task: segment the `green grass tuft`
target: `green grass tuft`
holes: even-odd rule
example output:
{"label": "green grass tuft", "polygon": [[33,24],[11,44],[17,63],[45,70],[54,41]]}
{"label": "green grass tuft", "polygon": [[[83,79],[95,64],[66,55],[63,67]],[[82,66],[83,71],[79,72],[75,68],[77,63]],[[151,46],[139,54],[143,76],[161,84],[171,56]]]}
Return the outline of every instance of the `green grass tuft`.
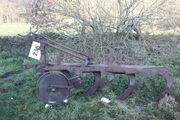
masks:
{"label": "green grass tuft", "polygon": [[8,23],[4,24],[0,24],[0,36],[17,36],[17,34],[23,34],[29,32],[30,28],[30,25],[25,23]]}

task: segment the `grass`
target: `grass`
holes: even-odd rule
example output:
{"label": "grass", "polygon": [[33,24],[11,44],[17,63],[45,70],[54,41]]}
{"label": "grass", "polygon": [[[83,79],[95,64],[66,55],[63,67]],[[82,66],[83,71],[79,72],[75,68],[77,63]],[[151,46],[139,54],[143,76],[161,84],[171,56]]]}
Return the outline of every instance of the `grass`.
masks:
{"label": "grass", "polygon": [[[24,23],[0,23],[0,36],[16,36],[18,34],[24,34],[29,32],[30,28],[30,24]],[[180,28],[176,27],[178,28],[166,30],[154,30],[154,35],[179,35]],[[67,34],[73,34],[76,32],[74,31],[70,29],[71,30],[61,30],[61,32],[63,32]],[[148,31],[144,31],[144,33],[149,34]],[[59,32],[57,31],[56,31],[57,33]]]}
{"label": "grass", "polygon": [[177,119],[180,119],[180,112],[176,112],[175,115]]}
{"label": "grass", "polygon": [[2,24],[0,24],[0,36],[17,36],[17,34],[23,34],[29,32],[30,26],[30,24],[22,23],[5,23],[7,24],[4,23]]}
{"label": "grass", "polygon": [[161,28],[157,29],[159,28],[155,29],[157,28],[153,29],[147,29],[141,32],[145,33],[143,34],[157,35],[180,35],[180,28],[177,26],[176,28],[172,28],[166,29]]}
{"label": "grass", "polygon": [[[62,120],[117,120],[179,120],[179,113],[173,111],[176,104],[173,99],[165,98],[165,100],[159,103],[154,102],[149,98],[159,92],[158,85],[161,86],[161,83],[156,82],[156,90],[152,86],[148,86],[149,90],[145,86],[137,91],[126,100],[124,101],[113,101],[109,104],[104,104],[99,101],[101,97],[115,98],[116,93],[123,89],[119,87],[119,83],[126,86],[128,83],[122,81],[126,81],[126,76],[117,76],[117,78],[111,86],[107,87],[102,91],[88,97],[81,97],[77,98],[69,97],[69,102],[66,104],[61,104],[53,107],[45,108],[45,104],[38,99],[37,94],[37,86],[38,82],[35,78],[35,72],[31,69],[29,69],[18,75],[4,79],[0,79],[0,120]],[[20,67],[23,63],[30,64],[36,63],[36,61],[27,58],[14,56],[7,52],[0,52],[0,75],[6,72],[21,68]],[[167,56],[164,58],[164,64],[171,64],[171,61],[174,61],[174,58]],[[176,84],[172,91],[173,94],[177,94],[177,91],[180,90]],[[82,87],[80,88],[73,89],[72,93],[77,93],[79,90],[86,89]],[[139,103],[149,100],[149,103],[146,108],[144,105]],[[180,81],[180,76],[176,73],[175,76],[176,80]],[[173,73],[179,72],[175,67],[173,69]],[[147,77],[147,85],[151,83]],[[175,56],[179,56],[179,52],[173,55]],[[142,96],[142,94],[147,94],[151,96]],[[90,79],[85,76],[81,76],[85,79]],[[153,88],[154,92],[150,92]],[[178,66],[176,64],[172,66]],[[160,81],[157,77],[156,79]]]}
{"label": "grass", "polygon": [[178,28],[166,30],[156,30],[154,34],[157,35],[179,35],[180,33],[180,28],[176,27]]}

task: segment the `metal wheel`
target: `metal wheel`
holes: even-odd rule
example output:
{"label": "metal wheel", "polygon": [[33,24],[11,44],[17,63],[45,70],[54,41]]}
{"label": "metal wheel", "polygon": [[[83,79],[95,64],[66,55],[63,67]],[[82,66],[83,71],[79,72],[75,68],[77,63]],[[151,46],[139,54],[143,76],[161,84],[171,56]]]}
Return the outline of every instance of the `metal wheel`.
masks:
{"label": "metal wheel", "polygon": [[68,96],[69,94],[69,88],[71,88],[71,86],[69,86],[67,77],[63,74],[62,73],[50,72],[46,72],[48,73],[44,73],[41,77],[40,75],[38,87],[38,95],[39,99],[47,104],[54,105],[62,103]]}

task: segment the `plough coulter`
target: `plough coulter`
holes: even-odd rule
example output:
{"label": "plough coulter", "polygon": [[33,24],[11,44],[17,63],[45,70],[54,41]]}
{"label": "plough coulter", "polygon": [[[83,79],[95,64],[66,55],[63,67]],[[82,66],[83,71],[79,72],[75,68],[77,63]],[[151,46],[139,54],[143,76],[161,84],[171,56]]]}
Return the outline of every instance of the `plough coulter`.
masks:
{"label": "plough coulter", "polygon": [[[41,43],[33,48],[32,53],[36,58],[38,54],[41,54],[39,64],[29,65],[24,65],[24,69],[33,68],[37,71],[36,76],[38,80],[38,93],[39,99],[47,104],[54,105],[62,103],[70,94],[69,89],[70,89],[85,82],[80,78],[80,74],[87,73],[93,73],[94,77],[94,82],[92,86],[86,91],[76,96],[88,96],[94,94],[98,90],[102,88],[108,84],[113,80],[111,79],[102,79],[101,75],[110,73],[113,74],[127,74],[129,82],[129,86],[121,93],[117,97],[118,100],[123,100],[127,98],[135,89],[143,85],[143,81],[136,80],[136,75],[147,76],[161,76],[166,80],[166,85],[164,89],[156,100],[159,100],[165,96],[170,90],[172,86],[173,82],[172,75],[167,67],[159,66],[149,66],[127,65],[116,65],[96,64],[93,62],[93,58],[71,49],[53,41],[48,39],[41,35],[32,32],[27,35],[33,34],[36,38],[36,42]],[[61,51],[81,60],[82,60],[83,64],[79,63],[64,63],[56,64],[47,62],[47,56],[46,47],[48,46]]]}

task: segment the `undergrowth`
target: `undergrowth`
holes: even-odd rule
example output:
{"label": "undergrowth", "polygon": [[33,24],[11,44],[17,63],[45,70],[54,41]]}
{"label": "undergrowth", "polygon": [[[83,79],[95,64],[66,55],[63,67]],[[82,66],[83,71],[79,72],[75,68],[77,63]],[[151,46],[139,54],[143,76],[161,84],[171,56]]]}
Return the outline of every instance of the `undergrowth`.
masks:
{"label": "undergrowth", "polygon": [[[81,97],[75,98],[71,96],[68,100],[68,103],[45,108],[45,104],[38,99],[37,94],[37,85],[38,83],[35,77],[35,71],[31,69],[28,69],[19,74],[4,79],[0,79],[0,120],[178,120],[179,118],[175,117],[175,109],[180,103],[176,103],[172,97],[165,97],[162,101],[158,102],[154,102],[154,98],[158,96],[164,85],[162,79],[158,77],[144,77],[138,76],[138,78],[145,81],[145,84],[134,93],[130,97],[124,101],[118,101],[114,100],[109,104],[105,104],[100,102],[101,97],[106,97],[112,99],[114,99],[118,93],[122,92],[124,88],[126,88],[128,84],[127,77],[126,75],[116,75],[111,85],[107,87],[93,95],[88,97]],[[21,64],[32,64],[37,62],[28,58],[14,56],[8,52],[0,52],[0,75],[7,72],[16,70],[21,68]],[[169,55],[164,57],[158,58],[154,61],[159,65],[165,65],[171,67],[175,79],[175,83],[171,91],[171,95],[175,95],[179,94],[180,89],[179,85],[180,81],[180,68],[179,64],[180,54],[178,51],[177,53]],[[84,90],[88,87],[92,80],[92,75],[82,75],[82,79],[86,79],[87,83],[77,88],[73,88],[71,91],[72,94],[76,94]]]}

